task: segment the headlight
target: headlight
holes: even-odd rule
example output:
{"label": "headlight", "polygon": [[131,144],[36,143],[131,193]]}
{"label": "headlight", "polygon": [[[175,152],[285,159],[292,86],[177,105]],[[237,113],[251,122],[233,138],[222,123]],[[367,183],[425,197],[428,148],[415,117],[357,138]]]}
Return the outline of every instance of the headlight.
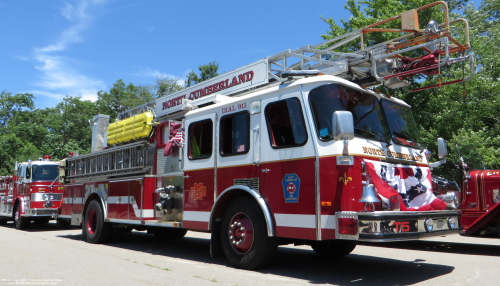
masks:
{"label": "headlight", "polygon": [[456,221],[453,217],[449,217],[448,220],[448,227],[451,229],[455,229],[456,227]]}
{"label": "headlight", "polygon": [[433,230],[433,225],[434,223],[432,219],[426,219],[424,222],[424,226],[427,232],[432,232]]}
{"label": "headlight", "polygon": [[43,200],[48,201],[49,200],[49,196],[46,194],[45,193],[42,197]]}

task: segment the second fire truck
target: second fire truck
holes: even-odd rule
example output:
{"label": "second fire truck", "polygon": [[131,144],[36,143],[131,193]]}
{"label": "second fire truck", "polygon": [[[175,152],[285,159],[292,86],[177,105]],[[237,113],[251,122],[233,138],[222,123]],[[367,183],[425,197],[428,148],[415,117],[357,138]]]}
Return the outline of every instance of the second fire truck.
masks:
{"label": "second fire truck", "polygon": [[[101,243],[130,229],[147,230],[160,237],[181,238],[188,230],[211,232],[211,256],[224,256],[236,267],[251,269],[263,266],[271,260],[280,244],[308,244],[320,255],[335,257],[347,255],[355,248],[357,241],[379,242],[411,239],[459,232],[457,210],[446,210],[447,204],[433,195],[427,152],[418,142],[418,134],[409,105],[401,100],[367,89],[382,84],[390,88],[408,86],[407,78],[418,73],[437,74],[439,69],[454,62],[471,61],[470,56],[451,58],[452,54],[469,49],[469,43],[460,43],[451,36],[450,25],[457,22],[467,25],[465,20],[448,21],[446,2],[436,2],[320,44],[282,52],[120,114],[116,122],[109,123],[109,115],[94,116],[93,135],[94,152],[69,158],[61,162],[60,179],[64,186],[64,199],[59,218],[83,227],[83,237],[90,243]],[[385,43],[367,47],[363,43],[364,35],[371,32],[396,32],[376,26],[401,19],[401,32],[412,32]],[[440,25],[433,22],[424,29],[419,29],[417,13],[440,4],[446,14],[446,22]],[[360,50],[352,53],[338,53],[331,50],[354,40],[361,40]],[[400,55],[421,49],[425,56],[411,59]],[[446,156],[445,143],[440,139],[440,159]],[[325,50],[317,49],[332,44]]]}
{"label": "second fire truck", "polygon": [[12,176],[4,176],[0,182],[0,224],[13,220],[15,229],[25,229],[31,221],[38,223],[45,223],[57,217],[58,211],[62,201],[62,188],[59,184],[58,179],[58,172],[59,162],[50,160],[50,156],[45,156],[36,161],[30,161],[19,163],[16,162],[14,169],[16,173]]}

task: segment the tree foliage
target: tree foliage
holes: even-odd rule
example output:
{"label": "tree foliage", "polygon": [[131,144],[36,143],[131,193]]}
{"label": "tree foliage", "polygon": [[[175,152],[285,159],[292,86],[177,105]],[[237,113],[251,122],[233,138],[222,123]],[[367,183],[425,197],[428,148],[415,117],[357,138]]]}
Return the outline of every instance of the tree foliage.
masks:
{"label": "tree foliage", "polygon": [[186,87],[188,87],[198,83],[217,76],[219,75],[218,72],[219,64],[214,60],[214,61],[209,63],[205,65],[200,65],[199,68],[200,73],[198,76],[195,71],[190,71],[185,82]]}

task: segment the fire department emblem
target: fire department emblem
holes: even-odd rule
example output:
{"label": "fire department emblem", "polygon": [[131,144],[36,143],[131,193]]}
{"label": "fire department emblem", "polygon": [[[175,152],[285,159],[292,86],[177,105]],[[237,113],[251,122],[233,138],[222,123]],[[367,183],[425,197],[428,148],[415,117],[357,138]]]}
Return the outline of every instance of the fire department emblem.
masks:
{"label": "fire department emblem", "polygon": [[297,203],[299,198],[300,182],[300,178],[295,174],[286,174],[282,182],[285,200],[286,203]]}
{"label": "fire department emblem", "polygon": [[196,183],[195,182],[194,187],[191,188],[191,192],[190,197],[194,197],[195,200],[202,200],[206,195],[206,186],[203,186],[203,183]]}

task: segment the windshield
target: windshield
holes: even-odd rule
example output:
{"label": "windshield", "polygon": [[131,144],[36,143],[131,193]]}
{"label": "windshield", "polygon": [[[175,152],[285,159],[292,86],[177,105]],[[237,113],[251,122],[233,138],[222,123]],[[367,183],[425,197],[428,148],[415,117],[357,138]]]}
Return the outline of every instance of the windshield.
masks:
{"label": "windshield", "polygon": [[384,117],[380,107],[379,102],[375,96],[368,93],[365,93],[351,88],[334,84],[319,87],[311,91],[309,97],[316,127],[317,132],[321,140],[332,140],[332,116],[335,111],[350,111],[353,115],[355,134],[361,136],[385,141],[389,141],[389,133],[384,122]]}
{"label": "windshield", "polygon": [[33,165],[32,167],[33,181],[53,181],[57,178],[58,174],[58,165]]}
{"label": "windshield", "polygon": [[381,102],[389,127],[394,142],[409,146],[414,146],[418,147],[421,146],[417,143],[419,140],[419,133],[413,118],[410,108],[385,100],[381,100]]}

